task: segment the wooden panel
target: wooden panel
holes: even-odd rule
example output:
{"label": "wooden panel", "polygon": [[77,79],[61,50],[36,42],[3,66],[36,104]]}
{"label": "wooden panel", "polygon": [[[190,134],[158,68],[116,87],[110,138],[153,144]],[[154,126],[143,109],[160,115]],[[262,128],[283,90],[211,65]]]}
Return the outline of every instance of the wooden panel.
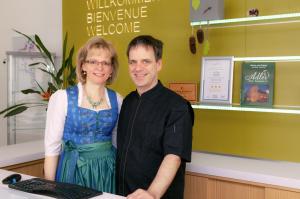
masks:
{"label": "wooden panel", "polygon": [[213,179],[221,181],[226,181],[233,182],[237,183],[250,185],[258,187],[263,187],[276,189],[283,190],[300,193],[300,189],[290,188],[291,187],[286,187],[275,185],[266,184],[262,183],[249,181],[237,179],[225,177],[209,175],[205,174],[192,172],[186,171],[186,175],[187,174],[195,176],[207,178],[209,179]]}
{"label": "wooden panel", "polygon": [[265,188],[246,184],[216,180],[209,180],[208,185],[208,192],[209,194],[207,199],[264,199],[264,189]]}
{"label": "wooden panel", "polygon": [[185,185],[184,198],[187,199],[207,199],[207,178],[191,175],[187,175],[189,174],[185,175]]}
{"label": "wooden panel", "polygon": [[289,191],[276,189],[272,188],[266,188],[265,191],[265,199],[300,199],[300,193],[298,192]]}
{"label": "wooden panel", "polygon": [[272,185],[247,181],[228,178],[216,176],[213,176],[202,174],[190,172],[186,171],[185,195],[185,199],[300,199],[300,190]]}
{"label": "wooden panel", "polygon": [[18,164],[2,168],[3,169],[12,171],[20,173],[43,178],[44,176],[43,172],[44,164],[44,159],[39,159],[41,160],[37,160],[29,162]]}
{"label": "wooden panel", "polygon": [[217,199],[217,180],[213,179],[208,179],[207,186],[207,199]]}

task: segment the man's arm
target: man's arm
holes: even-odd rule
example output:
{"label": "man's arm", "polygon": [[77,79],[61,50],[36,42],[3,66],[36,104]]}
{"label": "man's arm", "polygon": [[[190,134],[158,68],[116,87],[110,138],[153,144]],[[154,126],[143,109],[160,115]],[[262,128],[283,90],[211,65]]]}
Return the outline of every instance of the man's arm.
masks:
{"label": "man's arm", "polygon": [[139,189],[126,197],[129,199],[157,199],[161,198],[169,187],[174,178],[181,163],[181,159],[179,156],[171,154],[167,154],[164,158],[155,177],[150,186],[147,190]]}

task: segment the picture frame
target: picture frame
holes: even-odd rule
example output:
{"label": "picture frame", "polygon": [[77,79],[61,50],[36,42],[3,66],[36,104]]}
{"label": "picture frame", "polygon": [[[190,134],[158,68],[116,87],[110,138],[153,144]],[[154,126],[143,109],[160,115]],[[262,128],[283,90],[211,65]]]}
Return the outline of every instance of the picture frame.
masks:
{"label": "picture frame", "polygon": [[197,84],[195,83],[185,83],[171,82],[173,83],[169,83],[169,89],[170,89],[180,95],[184,98],[192,103],[196,103],[198,98],[197,97]]}
{"label": "picture frame", "polygon": [[232,105],[232,95],[233,77],[233,73],[234,65],[233,56],[228,56],[226,57],[203,57],[202,60],[201,74],[200,89],[200,103],[219,104],[223,104]]}

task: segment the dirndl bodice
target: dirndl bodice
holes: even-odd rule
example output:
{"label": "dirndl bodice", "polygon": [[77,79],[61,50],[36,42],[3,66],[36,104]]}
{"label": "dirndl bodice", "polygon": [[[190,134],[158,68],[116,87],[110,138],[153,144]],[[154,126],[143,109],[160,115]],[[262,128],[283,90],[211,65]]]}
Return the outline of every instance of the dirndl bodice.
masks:
{"label": "dirndl bodice", "polygon": [[56,177],[56,181],[77,184],[87,187],[106,192],[115,193],[115,150],[112,145],[112,132],[117,122],[118,116],[118,105],[116,93],[109,89],[107,89],[110,103],[111,105],[111,109],[96,111],[84,108],[78,106],[78,86],[74,86],[67,89],[68,106],[66,119],[64,127],[62,152],[60,156]]}

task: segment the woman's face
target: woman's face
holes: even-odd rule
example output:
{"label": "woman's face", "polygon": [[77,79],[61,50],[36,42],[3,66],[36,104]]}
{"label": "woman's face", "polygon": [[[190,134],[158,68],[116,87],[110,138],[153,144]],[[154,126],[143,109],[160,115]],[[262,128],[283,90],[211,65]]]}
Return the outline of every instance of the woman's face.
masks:
{"label": "woman's face", "polygon": [[87,56],[85,61],[83,64],[82,68],[86,73],[86,81],[91,83],[105,85],[107,80],[111,75],[113,71],[111,63],[111,54],[107,49],[101,48],[93,48],[89,50],[88,51]]}

